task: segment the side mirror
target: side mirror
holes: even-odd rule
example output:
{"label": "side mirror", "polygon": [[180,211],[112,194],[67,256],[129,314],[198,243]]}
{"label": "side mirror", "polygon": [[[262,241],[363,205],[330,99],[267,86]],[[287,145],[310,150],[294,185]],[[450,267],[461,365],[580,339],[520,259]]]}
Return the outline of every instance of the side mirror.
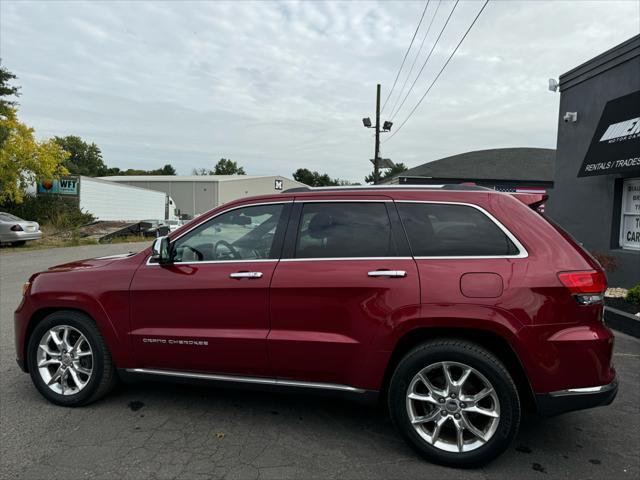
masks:
{"label": "side mirror", "polygon": [[168,264],[172,261],[171,257],[170,242],[168,236],[162,236],[157,238],[156,238],[152,246],[152,259],[156,261],[160,264]]}

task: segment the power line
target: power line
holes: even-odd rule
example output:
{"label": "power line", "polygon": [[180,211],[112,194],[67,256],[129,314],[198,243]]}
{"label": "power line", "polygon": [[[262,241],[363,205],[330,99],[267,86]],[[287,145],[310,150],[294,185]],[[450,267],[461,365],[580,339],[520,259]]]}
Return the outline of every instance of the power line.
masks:
{"label": "power line", "polygon": [[391,89],[384,102],[381,111],[383,111],[395,87],[401,72],[405,63],[406,59],[416,37],[430,1],[431,0],[427,0],[427,2],[421,16],[420,20],[411,40],[410,44],[406,52]]}
{"label": "power line", "polygon": [[439,0],[435,11],[432,17],[424,37],[419,48],[418,52],[415,57],[411,66],[409,72],[405,78],[404,82],[401,89],[391,110],[392,114],[395,111],[399,101],[402,96],[402,93],[404,93],[405,88],[422,50],[426,40],[429,34],[434,21],[436,17],[442,2],[442,0]]}
{"label": "power line", "polygon": [[393,120],[398,113],[399,113],[421,75],[437,45],[451,18],[460,0],[456,0],[456,1],[447,18],[427,57],[417,75],[398,108],[395,112],[392,112],[391,120]]}
{"label": "power line", "polygon": [[413,114],[417,109],[425,98],[455,54],[458,49],[461,45],[480,16],[489,2],[489,0],[485,0],[484,4],[463,36],[455,48],[452,52],[447,60],[426,91],[404,121],[401,124],[387,140],[388,141],[399,132]]}

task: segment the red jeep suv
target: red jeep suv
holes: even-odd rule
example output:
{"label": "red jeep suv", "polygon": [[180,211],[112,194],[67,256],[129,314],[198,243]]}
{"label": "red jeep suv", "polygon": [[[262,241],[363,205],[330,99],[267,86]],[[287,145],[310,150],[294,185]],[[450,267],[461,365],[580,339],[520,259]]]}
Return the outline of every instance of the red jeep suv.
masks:
{"label": "red jeep suv", "polygon": [[57,266],[33,275],[24,287],[24,297],[15,314],[15,340],[18,362],[44,397],[62,406],[82,406],[105,395],[118,378],[162,378],[338,392],[361,399],[382,398],[398,431],[423,457],[442,464],[466,467],[483,464],[503,452],[516,435],[522,411],[529,408],[546,415],[612,403],[618,388],[612,361],[613,334],[603,323],[604,274],[598,263],[570,237],[536,211],[547,196],[499,193],[479,187],[445,185],[429,187],[304,188],[231,202],[193,220],[140,253],[97,258]]}

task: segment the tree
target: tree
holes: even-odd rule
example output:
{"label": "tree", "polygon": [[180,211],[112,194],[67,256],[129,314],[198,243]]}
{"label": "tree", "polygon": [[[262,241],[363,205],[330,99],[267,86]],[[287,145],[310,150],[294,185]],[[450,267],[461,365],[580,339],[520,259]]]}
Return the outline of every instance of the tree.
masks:
{"label": "tree", "polygon": [[152,170],[132,169],[122,170],[117,167],[111,167],[107,168],[105,175],[111,176],[144,175],[177,175],[175,168],[170,164],[166,164],[165,166],[159,169]]}
{"label": "tree", "polygon": [[19,86],[10,85],[9,82],[17,78],[16,76],[5,68],[0,65],[0,114],[4,116],[7,115],[10,110],[15,108],[16,102],[14,101],[7,100],[6,97],[19,96]]}
{"label": "tree", "polygon": [[312,187],[329,186],[335,186],[339,185],[339,181],[336,179],[332,179],[327,173],[321,174],[316,171],[311,171],[305,168],[300,168],[293,173],[293,178],[297,181],[305,184]]}
{"label": "tree", "polygon": [[6,139],[0,147],[0,203],[21,203],[24,199],[26,188],[42,178],[56,178],[68,173],[63,164],[69,154],[54,140],[36,141],[33,134],[34,130],[19,122],[15,109],[8,108],[0,118],[0,128],[7,133]]}
{"label": "tree", "polygon": [[[160,175],[176,175],[177,173],[174,167],[170,164],[166,164],[162,168],[157,170],[159,176]],[[154,174],[156,173],[151,173]]]}
{"label": "tree", "polygon": [[337,186],[360,185],[358,184],[336,178],[331,178],[327,173],[321,174],[316,171],[311,171],[305,168],[300,168],[293,173],[293,178],[297,181],[312,187],[333,186]]}
{"label": "tree", "polygon": [[213,171],[205,168],[195,168],[191,171],[193,175],[246,175],[244,168],[240,166],[236,162],[229,159],[221,158],[215,165]]}
{"label": "tree", "polygon": [[56,143],[70,154],[64,165],[71,174],[82,175],[94,177],[107,175],[108,171],[107,167],[103,161],[100,148],[94,143],[89,144],[77,136],[70,135],[63,137],[55,137]]}
{"label": "tree", "polygon": [[192,171],[192,175],[199,176],[212,175],[212,174],[211,170],[204,168],[194,168]]}
{"label": "tree", "polygon": [[[19,87],[8,84],[10,81],[16,78],[16,76],[0,65],[0,119],[7,119],[10,113],[15,112],[14,109],[17,102],[8,100],[7,97],[15,96],[15,97],[19,96]],[[3,125],[0,129],[0,149],[9,135],[8,127]]]}
{"label": "tree", "polygon": [[32,129],[18,121],[16,107],[16,102],[7,98],[19,96],[19,87],[8,84],[17,77],[5,68],[0,65],[0,205],[9,203],[18,204],[23,201],[27,187],[40,178],[54,178],[68,173],[62,164],[69,155],[52,140],[40,141],[35,140]]}
{"label": "tree", "polygon": [[229,159],[221,158],[215,166],[212,175],[244,175],[246,174],[243,167],[239,166],[236,162]]}
{"label": "tree", "polygon": [[365,183],[378,183],[384,180],[389,179],[403,172],[408,170],[408,167],[402,163],[397,163],[393,168],[389,169],[385,169],[384,173],[378,173],[377,182],[374,176],[374,172],[373,172],[365,178]]}

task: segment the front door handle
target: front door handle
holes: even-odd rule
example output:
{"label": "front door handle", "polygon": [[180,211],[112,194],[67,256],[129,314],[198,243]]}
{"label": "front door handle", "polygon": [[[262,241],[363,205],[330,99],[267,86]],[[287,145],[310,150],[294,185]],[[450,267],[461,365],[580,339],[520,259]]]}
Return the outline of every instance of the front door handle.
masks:
{"label": "front door handle", "polygon": [[237,279],[241,279],[245,278],[252,279],[258,279],[262,277],[264,273],[260,272],[236,272],[229,274],[230,278]]}
{"label": "front door handle", "polygon": [[402,270],[378,270],[374,271],[367,272],[369,277],[386,277],[399,278],[407,276],[407,272]]}

